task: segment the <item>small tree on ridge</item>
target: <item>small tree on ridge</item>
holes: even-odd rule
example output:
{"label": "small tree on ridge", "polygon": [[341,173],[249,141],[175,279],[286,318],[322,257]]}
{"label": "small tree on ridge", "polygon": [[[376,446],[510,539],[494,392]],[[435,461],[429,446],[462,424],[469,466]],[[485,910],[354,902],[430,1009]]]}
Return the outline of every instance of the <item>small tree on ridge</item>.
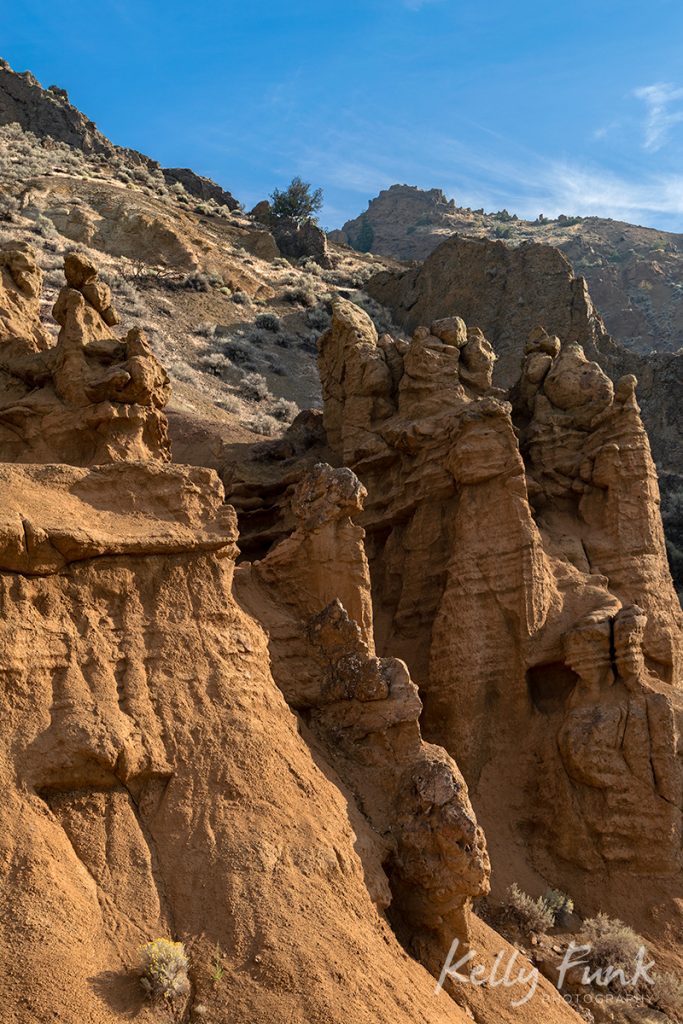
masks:
{"label": "small tree on ridge", "polygon": [[275,189],[270,197],[272,214],[279,219],[290,219],[300,224],[309,219],[315,219],[315,215],[323,205],[323,193],[321,188],[311,191],[311,184],[305,182],[299,177],[294,177],[286,190]]}

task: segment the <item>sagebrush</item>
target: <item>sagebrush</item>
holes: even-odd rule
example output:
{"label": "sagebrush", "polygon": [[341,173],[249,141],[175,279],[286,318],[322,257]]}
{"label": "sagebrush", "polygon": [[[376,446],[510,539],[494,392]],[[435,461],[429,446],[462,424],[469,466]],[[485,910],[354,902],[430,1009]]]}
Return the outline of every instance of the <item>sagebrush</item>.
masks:
{"label": "sagebrush", "polygon": [[141,951],[142,967],[141,984],[150,997],[170,1000],[187,995],[191,989],[188,974],[189,962],[183,944],[163,938],[157,938],[144,946]]}

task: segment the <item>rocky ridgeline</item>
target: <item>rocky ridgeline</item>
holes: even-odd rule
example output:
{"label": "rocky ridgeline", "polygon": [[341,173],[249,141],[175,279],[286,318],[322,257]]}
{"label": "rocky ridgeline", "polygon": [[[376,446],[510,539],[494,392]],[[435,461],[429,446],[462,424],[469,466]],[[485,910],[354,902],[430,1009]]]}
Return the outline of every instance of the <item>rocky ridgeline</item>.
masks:
{"label": "rocky ridgeline", "polygon": [[579,217],[563,215],[553,219],[541,216],[530,222],[503,210],[487,213],[457,206],[438,189],[424,190],[409,185],[393,185],[371,200],[366,211],[329,235],[333,241],[377,254],[404,260],[424,260],[444,241],[455,234],[503,241],[510,246],[533,243],[558,247],[570,261],[576,273],[586,277],[594,300],[605,318],[610,333],[630,349],[642,355],[651,351],[676,352],[683,342],[683,309],[680,286],[683,263],[683,235],[599,217]]}
{"label": "rocky ridgeline", "polygon": [[121,157],[132,166],[161,171],[170,185],[180,182],[186,191],[201,200],[212,199],[230,209],[236,209],[239,205],[232,195],[210,180],[186,168],[161,168],[157,162],[135,150],[116,146],[98,130],[95,123],[69,102],[67,91],[54,85],[45,90],[31,72],[16,73],[6,61],[0,59],[0,125],[18,124],[25,130],[42,139],[62,142],[87,154],[96,154],[106,158]]}

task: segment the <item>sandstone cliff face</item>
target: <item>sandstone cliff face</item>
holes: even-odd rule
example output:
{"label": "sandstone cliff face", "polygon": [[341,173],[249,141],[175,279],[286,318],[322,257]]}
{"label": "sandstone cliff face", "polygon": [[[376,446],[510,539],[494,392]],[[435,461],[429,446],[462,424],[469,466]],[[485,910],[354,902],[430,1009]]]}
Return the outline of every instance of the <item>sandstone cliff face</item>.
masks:
{"label": "sandstone cliff face", "polygon": [[678,751],[681,708],[681,617],[666,561],[656,476],[630,376],[613,383],[574,341],[567,345],[539,330],[532,334],[512,405],[491,382],[494,354],[484,337],[455,317],[417,328],[410,344],[378,337],[365,314],[343,302],[336,305],[332,328],[319,340],[325,427],[332,450],[356,473],[369,493],[358,521],[366,528],[378,650],[404,657],[424,699],[423,727],[427,738],[443,744],[461,766],[492,847],[494,879],[505,880],[509,845],[524,839],[532,865],[587,901],[623,914],[632,898],[631,879],[655,873],[668,879],[663,889],[650,885],[650,899],[665,901],[666,889],[680,889],[681,767]]}
{"label": "sandstone cliff face", "polygon": [[376,895],[384,907],[391,905],[391,914],[420,960],[437,975],[454,938],[469,941],[468,912],[470,900],[487,892],[489,865],[483,836],[470,805],[465,784],[455,763],[442,749],[422,744],[418,720],[422,704],[404,663],[394,658],[375,658],[370,578],[363,542],[365,532],[350,519],[361,511],[365,490],[351,471],[318,464],[300,481],[293,498],[297,529],[253,566],[237,570],[237,594],[259,617],[269,631],[273,673],[289,704],[300,710],[312,731],[320,738],[343,781],[350,786],[363,810],[385,844],[384,866],[388,877]]}
{"label": "sandstone cliff face", "polygon": [[[361,821],[350,819],[343,797],[316,766],[268,672],[264,634],[236,605],[229,591],[236,530],[214,477],[194,471],[119,466],[115,481],[95,470],[7,466],[1,486],[44,541],[38,554],[28,545],[19,570],[12,537],[3,524],[1,565],[3,713],[1,877],[11,888],[11,911],[1,915],[0,946],[8,1021],[25,1023],[49,1019],[112,1022],[128,1018],[157,1021],[160,1007],[146,1004],[136,973],[138,948],[155,935],[169,934],[186,942],[193,966],[190,1005],[206,1005],[215,1021],[342,1019],[443,1021],[463,1019],[451,1001],[448,1009],[430,995],[433,983],[403,953],[371,901],[363,876],[381,872],[377,843]],[[224,980],[219,991],[209,981],[216,944],[223,952]],[[61,555],[58,570],[42,553],[49,544]],[[40,513],[47,508],[62,512],[58,529]],[[150,503],[142,517],[134,510],[142,495]]]}
{"label": "sandstone cliff face", "polygon": [[[14,432],[7,431],[0,447],[0,664],[1,690],[0,779],[2,786],[0,954],[7,1022],[159,1020],[160,1005],[148,1001],[139,982],[140,945],[161,934],[184,942],[190,959],[190,990],[172,1010],[176,1018],[250,1023],[277,1020],[409,1024],[418,1019],[434,1024],[472,1019],[448,994],[434,995],[435,974],[454,936],[469,940],[469,900],[488,890],[488,857],[462,775],[446,751],[422,742],[418,721],[421,704],[404,662],[375,656],[370,579],[362,528],[352,521],[362,507],[364,489],[351,471],[320,465],[303,474],[292,501],[296,529],[259,562],[238,568],[237,601],[232,591],[237,522],[214,471],[167,464],[165,444],[165,376],[139,338],[116,341],[110,295],[87,259],[71,254],[55,315],[62,329],[56,345],[40,332],[34,309],[41,278],[26,250],[9,250],[3,264],[3,335],[0,350]],[[576,1019],[546,982],[528,1020],[560,1022]],[[513,1020],[508,993],[493,995],[477,1013],[482,1021]],[[477,956],[490,968],[501,940],[477,923]]]}
{"label": "sandstone cliff face", "polygon": [[575,277],[568,262],[559,251],[551,246],[529,244],[513,249],[503,243],[457,236],[447,240],[422,265],[413,267],[400,275],[380,274],[369,286],[377,299],[398,310],[401,320],[410,331],[421,324],[457,311],[467,323],[481,328],[494,346],[498,357],[496,380],[502,387],[509,387],[517,380],[522,347],[531,329],[539,324],[564,340],[584,345],[594,357],[597,345],[608,346],[606,330],[590,299],[584,279]]}

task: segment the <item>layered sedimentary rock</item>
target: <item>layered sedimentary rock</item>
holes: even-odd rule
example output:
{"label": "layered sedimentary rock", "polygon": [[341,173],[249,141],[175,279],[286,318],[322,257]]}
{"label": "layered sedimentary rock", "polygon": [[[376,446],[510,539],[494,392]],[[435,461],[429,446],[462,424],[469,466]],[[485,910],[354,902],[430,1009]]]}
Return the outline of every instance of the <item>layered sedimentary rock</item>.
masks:
{"label": "layered sedimentary rock", "polygon": [[168,377],[151,351],[142,331],[135,327],[119,340],[111,330],[119,320],[112,306],[110,288],[98,279],[96,269],[87,259],[73,252],[65,260],[66,287],[61,290],[53,312],[60,329],[56,345],[51,345],[38,317],[41,276],[29,248],[0,252],[0,459],[13,462],[62,462],[83,466],[130,459],[169,459],[169,450],[166,420],[162,410],[168,398]]}
{"label": "layered sedimentary rock", "polygon": [[500,241],[454,236],[441,243],[423,264],[401,272],[379,274],[366,285],[370,294],[392,310],[396,322],[410,329],[456,311],[470,325],[479,327],[490,341],[498,357],[495,378],[497,384],[507,388],[516,383],[523,346],[530,332],[539,325],[566,344],[576,343],[614,379],[631,372],[638,377],[644,418],[659,470],[683,474],[683,423],[679,398],[683,384],[683,355],[672,352],[639,352],[628,350],[610,337],[592,301],[585,279],[575,275],[565,256],[554,246],[526,243],[512,249]]}
{"label": "layered sedimentary rock", "polygon": [[[257,564],[240,568],[240,601],[253,598],[270,637],[232,596],[237,520],[214,471],[167,464],[164,431],[144,433],[145,416],[160,407],[166,384],[156,360],[110,336],[115,317],[108,292],[82,257],[67,258],[67,281],[54,310],[62,331],[56,346],[36,328],[38,275],[27,253],[10,253],[3,265],[3,383],[22,412],[21,431],[0,445],[0,786],[0,965],[7,1022],[158,1020],[160,1011],[185,1019],[243,1022],[274,1020],[402,1024],[460,1022],[472,1019],[447,995],[435,996],[433,978],[401,947],[394,931],[435,974],[453,937],[467,938],[469,899],[487,888],[486,848],[457,766],[445,751],[422,742],[417,721],[421,704],[404,663],[374,655],[372,607],[362,528],[351,522],[362,506],[363,488],[351,471],[319,465],[303,476],[293,495],[294,533]],[[185,943],[191,990],[171,1008],[149,1001],[140,983],[139,947],[160,935]],[[570,1021],[574,1017],[548,985],[529,1021]],[[480,1020],[510,1020],[509,1001],[493,995]],[[479,927],[479,957],[492,964],[497,941]],[[130,406],[140,430],[133,445],[120,407]],[[71,447],[60,449],[66,430],[45,431],[50,422],[68,424]],[[270,658],[277,682],[300,717],[291,712],[270,674]]]}
{"label": "layered sedimentary rock", "polygon": [[[455,317],[417,328],[410,344],[378,336],[365,313],[341,301],[319,346],[326,433],[332,450],[358,475],[368,494],[358,522],[366,528],[378,650],[404,657],[424,699],[424,734],[447,747],[462,769],[493,848],[494,878],[506,879],[505,866],[494,856],[502,841],[525,841],[531,863],[550,881],[564,885],[591,905],[626,912],[629,879],[654,873],[668,878],[669,893],[680,888],[682,782],[678,743],[681,709],[681,615],[666,563],[656,475],[635,397],[635,378],[626,376],[615,385],[575,342],[564,344],[541,329],[530,334],[520,381],[510,397],[490,385],[494,354],[483,335]],[[667,892],[652,884],[649,897],[655,902]]]}
{"label": "layered sedimentary rock", "polygon": [[[230,590],[236,534],[235,521],[213,473],[147,465],[87,468],[6,466],[0,485],[3,500],[18,505],[44,546],[36,551],[28,540],[19,566],[10,515],[0,525],[0,578],[3,727],[0,731],[2,800],[0,959],[4,981],[5,1019],[21,1024],[54,1018],[112,1024],[134,1014],[138,1020],[157,1020],[160,1007],[146,1003],[137,972],[139,946],[162,933],[182,940],[190,953],[192,990],[183,1012],[202,1003],[216,1022],[275,1018],[378,1021],[465,1020],[451,1000],[433,998],[433,980],[403,953],[367,893],[366,875],[381,875],[382,846],[316,765],[271,677],[264,633],[234,603]],[[211,982],[211,965],[218,946],[225,975],[219,990]],[[61,552],[58,564],[44,556],[48,542]]]}

